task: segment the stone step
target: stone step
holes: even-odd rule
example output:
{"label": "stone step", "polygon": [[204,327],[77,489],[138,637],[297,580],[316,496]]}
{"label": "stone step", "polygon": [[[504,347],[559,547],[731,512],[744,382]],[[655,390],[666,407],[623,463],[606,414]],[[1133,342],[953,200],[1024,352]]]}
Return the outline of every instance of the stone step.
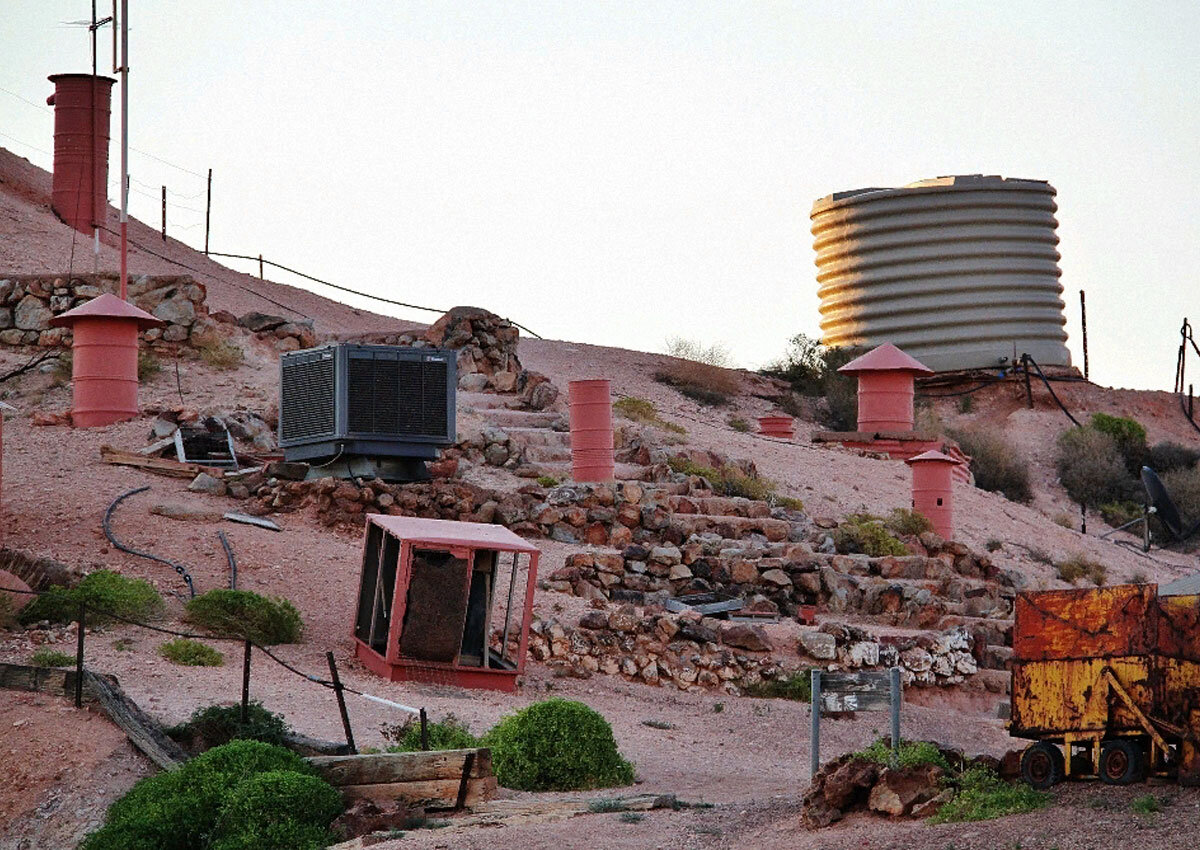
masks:
{"label": "stone step", "polygon": [[727,539],[741,539],[751,534],[759,533],[765,536],[769,542],[780,542],[788,540],[792,530],[792,524],[785,520],[774,519],[767,517],[749,517],[720,515],[675,513],[672,518],[672,523],[680,528],[686,535],[710,532],[716,533]]}
{"label": "stone step", "polygon": [[531,427],[515,427],[509,426],[503,428],[504,432],[509,435],[510,441],[516,446],[546,446],[570,449],[570,433],[553,431],[547,428]]}
{"label": "stone step", "polygon": [[514,410],[499,408],[487,408],[479,412],[487,419],[489,424],[507,429],[514,428],[549,429],[564,416],[553,412],[537,411]]}
{"label": "stone step", "polygon": [[729,497],[715,496],[703,497],[684,495],[677,495],[669,497],[668,506],[675,514],[701,514],[727,516],[756,517],[770,517],[771,507],[765,502],[739,497]]}
{"label": "stone step", "polygon": [[459,390],[456,394],[456,405],[460,408],[473,408],[477,410],[507,410],[507,406],[514,401],[515,396],[473,392]]}
{"label": "stone step", "polygon": [[[641,483],[645,481],[650,468],[641,465],[624,463],[616,463],[614,469],[614,477],[617,482],[628,482]],[[540,474],[548,475],[557,478],[562,482],[567,483],[571,482],[572,464],[568,461],[556,461],[538,462],[534,464]]]}
{"label": "stone step", "polygon": [[572,459],[570,449],[559,446],[539,445],[527,445],[522,449],[525,462],[538,464],[568,462]]}

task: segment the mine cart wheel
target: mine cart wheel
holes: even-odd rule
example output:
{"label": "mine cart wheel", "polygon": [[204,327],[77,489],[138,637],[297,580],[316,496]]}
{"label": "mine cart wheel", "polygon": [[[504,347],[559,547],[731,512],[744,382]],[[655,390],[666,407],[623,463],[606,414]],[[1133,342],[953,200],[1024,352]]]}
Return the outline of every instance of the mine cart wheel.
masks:
{"label": "mine cart wheel", "polygon": [[1043,790],[1061,781],[1064,774],[1064,757],[1058,746],[1047,742],[1037,742],[1027,749],[1021,758],[1021,773],[1023,780],[1036,789]]}
{"label": "mine cart wheel", "polygon": [[1141,746],[1134,741],[1126,739],[1104,742],[1101,752],[1100,761],[1100,777],[1105,784],[1123,785],[1141,781],[1145,774],[1145,755]]}

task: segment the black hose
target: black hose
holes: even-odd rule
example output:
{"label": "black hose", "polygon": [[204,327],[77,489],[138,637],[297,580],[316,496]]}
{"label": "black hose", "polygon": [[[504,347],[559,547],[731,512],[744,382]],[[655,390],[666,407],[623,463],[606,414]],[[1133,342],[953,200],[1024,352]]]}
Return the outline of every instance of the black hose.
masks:
{"label": "black hose", "polygon": [[111,528],[111,521],[116,509],[121,502],[134,495],[150,490],[149,485],[130,490],[116,498],[109,506],[105,512],[102,522],[102,527],[107,539],[120,551],[170,566],[180,575],[187,586],[192,599],[196,596],[193,580],[186,567],[172,560],[133,548],[124,544],[117,539]]}
{"label": "black hose", "polygon": [[1056,403],[1063,412],[1076,427],[1082,427],[1080,422],[1074,417],[1057,396],[1046,377],[1034,359],[1028,354],[1022,355],[1022,361],[1026,364],[1025,369],[1028,374],[1028,364],[1032,364],[1037,374]]}
{"label": "black hose", "polygon": [[218,537],[222,545],[227,556],[228,563],[230,570],[230,590],[237,590],[237,563],[231,546],[224,532],[218,530]]}

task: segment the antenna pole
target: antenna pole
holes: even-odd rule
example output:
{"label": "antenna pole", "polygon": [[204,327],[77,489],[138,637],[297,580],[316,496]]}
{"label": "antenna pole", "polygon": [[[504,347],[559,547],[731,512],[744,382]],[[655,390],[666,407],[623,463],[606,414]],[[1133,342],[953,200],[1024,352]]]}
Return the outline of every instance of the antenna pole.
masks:
{"label": "antenna pole", "polygon": [[1087,332],[1086,309],[1085,292],[1081,288],[1080,293],[1080,297],[1082,328],[1082,342],[1084,362],[1084,375],[1085,381],[1089,379],[1088,340]]}
{"label": "antenna pole", "polygon": [[121,170],[121,201],[120,224],[121,253],[120,264],[120,297],[125,301],[128,297],[128,274],[127,251],[129,177],[128,172],[128,77],[129,73],[128,52],[128,0],[120,0],[121,53]]}
{"label": "antenna pole", "polygon": [[[99,236],[99,226],[104,213],[106,204],[98,199],[100,190],[98,186],[99,160],[96,150],[96,121],[96,101],[98,37],[97,6],[96,0],[92,0],[91,36],[92,60],[92,69],[90,113],[91,154],[93,166],[91,178],[92,205],[93,253],[94,262],[93,273],[98,273],[100,245]],[[106,186],[103,198],[107,197]]]}

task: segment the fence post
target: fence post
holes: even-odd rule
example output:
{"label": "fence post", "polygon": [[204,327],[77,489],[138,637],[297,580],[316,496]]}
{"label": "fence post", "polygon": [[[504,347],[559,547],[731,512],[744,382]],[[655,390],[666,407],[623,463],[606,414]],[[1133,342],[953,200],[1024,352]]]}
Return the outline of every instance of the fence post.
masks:
{"label": "fence post", "polygon": [[353,737],[352,730],[344,698],[343,688],[338,673],[333,652],[326,651],[327,659],[343,725],[347,743],[352,754],[356,755],[357,751]]}
{"label": "fence post", "polygon": [[423,751],[427,751],[430,749],[429,744],[427,721],[427,715],[425,709],[421,708],[419,712],[421,739],[421,746]]}
{"label": "fence post", "polygon": [[1033,401],[1031,385],[1031,379],[1029,371],[1030,365],[1028,354],[1023,354],[1021,360],[1023,368],[1025,388],[1027,399],[1027,409],[1033,409]]}
{"label": "fence post", "polygon": [[821,687],[821,671],[818,667],[811,670],[811,739],[810,744],[811,752],[810,771],[811,777],[815,777],[820,767],[819,750],[819,730]]}
{"label": "fence post", "polygon": [[244,643],[244,651],[243,674],[241,705],[240,717],[243,724],[248,723],[248,710],[250,678],[251,650],[252,645],[249,639],[246,639]]}
{"label": "fence post", "polygon": [[81,601],[78,610],[77,633],[76,671],[75,686],[75,707],[82,708],[83,661],[84,657],[84,642],[86,611],[86,604]]}
{"label": "fence post", "polygon": [[165,243],[167,236],[167,190],[165,185],[163,185],[161,195],[162,200],[161,204],[162,208],[162,239]]}
{"label": "fence post", "polygon": [[893,767],[899,766],[900,741],[900,712],[902,693],[899,667],[891,667],[890,672],[891,722],[891,727],[893,758]]}
{"label": "fence post", "polygon": [[260,280],[264,278],[263,257],[261,253],[258,257],[258,261],[260,273]]}
{"label": "fence post", "polygon": [[211,204],[212,171],[209,167],[207,177],[207,196],[205,216],[205,229],[204,252],[207,257],[209,253],[209,238],[210,226]]}

